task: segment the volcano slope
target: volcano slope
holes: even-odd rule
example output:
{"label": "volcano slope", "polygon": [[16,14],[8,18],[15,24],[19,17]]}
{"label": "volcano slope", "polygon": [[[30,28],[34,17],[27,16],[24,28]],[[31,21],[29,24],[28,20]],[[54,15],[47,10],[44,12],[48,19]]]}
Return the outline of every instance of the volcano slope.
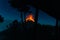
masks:
{"label": "volcano slope", "polygon": [[[18,40],[36,40],[34,39],[38,40],[42,40],[47,39],[45,40],[50,40],[54,39],[55,40],[56,39],[55,36],[56,38],[55,33],[55,27],[50,25],[42,25],[38,24],[37,23],[36,29],[34,25],[36,25],[35,23],[31,22],[23,23],[23,24],[22,24],[18,22],[15,22],[11,24],[8,26],[8,29],[0,33],[2,38],[2,39],[7,40],[15,40],[13,39]],[[24,23],[24,26],[23,25]],[[3,37],[4,37],[4,38],[3,39]]]}

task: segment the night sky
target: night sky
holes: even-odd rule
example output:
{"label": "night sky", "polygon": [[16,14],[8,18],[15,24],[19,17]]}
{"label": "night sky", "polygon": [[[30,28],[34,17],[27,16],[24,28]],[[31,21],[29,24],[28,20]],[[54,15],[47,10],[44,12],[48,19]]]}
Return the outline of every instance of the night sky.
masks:
{"label": "night sky", "polygon": [[[6,26],[7,25],[16,19],[19,21],[20,21],[20,12],[18,12],[18,10],[11,7],[9,3],[8,4],[8,0],[0,0],[0,16],[1,14],[4,18],[4,22],[2,23],[0,23],[0,31],[2,31],[6,29],[7,29]],[[56,21],[57,20],[52,17],[48,15],[44,12],[40,10],[39,9],[39,14],[38,23],[46,25],[50,25],[55,26]],[[30,12],[31,10],[34,15],[35,12],[35,8],[31,7]]]}

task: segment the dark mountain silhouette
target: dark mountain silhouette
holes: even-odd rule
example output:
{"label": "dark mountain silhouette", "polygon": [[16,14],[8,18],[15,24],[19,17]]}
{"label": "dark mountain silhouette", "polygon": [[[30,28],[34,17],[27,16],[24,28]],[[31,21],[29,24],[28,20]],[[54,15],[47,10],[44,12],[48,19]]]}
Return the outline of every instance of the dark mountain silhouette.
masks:
{"label": "dark mountain silhouette", "polygon": [[[6,37],[2,39],[5,40],[36,40],[34,39],[39,40],[45,40],[43,39],[48,40],[52,40],[52,39],[56,40],[55,36],[56,38],[55,33],[55,27],[53,26],[47,25],[43,25],[37,24],[36,29],[35,27],[35,23],[31,22],[32,21],[26,22],[22,24],[16,20],[14,21],[9,25],[8,24],[8,29],[0,33],[2,37],[3,36]],[[21,25],[25,24],[24,25],[24,26]]]}
{"label": "dark mountain silhouette", "polygon": [[[60,20],[60,16],[59,16],[59,9],[60,9],[60,7],[58,7],[59,6],[58,3],[56,5],[55,2],[59,2],[54,0],[45,0],[45,1],[44,0],[10,0],[10,2],[12,4],[12,6],[14,6],[15,8],[19,8],[24,5],[24,4],[25,6],[30,5],[36,8],[35,21],[37,23],[37,20],[38,20],[38,11],[41,10],[47,13],[47,14],[53,17],[56,19],[56,30],[58,29],[58,20]],[[57,7],[56,7],[57,6]]]}
{"label": "dark mountain silhouette", "polygon": [[[60,15],[59,9],[60,11],[59,1],[57,0],[14,0],[9,2],[11,3],[12,2],[12,5],[15,7],[19,8],[20,6],[20,4],[26,5],[25,6],[29,5],[35,7],[33,8],[37,8],[36,9],[35,21],[37,24],[38,16],[38,10],[41,10],[45,12],[49,15],[56,19],[56,29],[55,27],[56,31],[57,34],[58,29],[57,31],[58,27],[58,20],[60,20],[60,16],[59,13]],[[22,6],[23,5],[21,5],[21,6]],[[36,26],[36,25],[35,24],[35,26]]]}

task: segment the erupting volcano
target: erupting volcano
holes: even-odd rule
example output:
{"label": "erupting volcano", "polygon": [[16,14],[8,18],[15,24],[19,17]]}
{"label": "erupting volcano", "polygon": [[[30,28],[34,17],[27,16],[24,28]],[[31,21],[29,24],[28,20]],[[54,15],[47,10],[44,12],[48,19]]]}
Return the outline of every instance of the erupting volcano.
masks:
{"label": "erupting volcano", "polygon": [[27,14],[26,21],[26,22],[30,21],[35,22],[33,14],[29,14],[28,16]]}

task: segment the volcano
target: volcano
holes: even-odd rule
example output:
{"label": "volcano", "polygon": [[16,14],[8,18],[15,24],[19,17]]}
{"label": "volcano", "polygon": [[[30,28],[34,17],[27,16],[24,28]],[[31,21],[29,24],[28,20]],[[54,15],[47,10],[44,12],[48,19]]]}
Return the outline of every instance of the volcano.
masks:
{"label": "volcano", "polygon": [[31,22],[35,22],[33,14],[30,14],[26,16],[26,22],[31,21]]}

